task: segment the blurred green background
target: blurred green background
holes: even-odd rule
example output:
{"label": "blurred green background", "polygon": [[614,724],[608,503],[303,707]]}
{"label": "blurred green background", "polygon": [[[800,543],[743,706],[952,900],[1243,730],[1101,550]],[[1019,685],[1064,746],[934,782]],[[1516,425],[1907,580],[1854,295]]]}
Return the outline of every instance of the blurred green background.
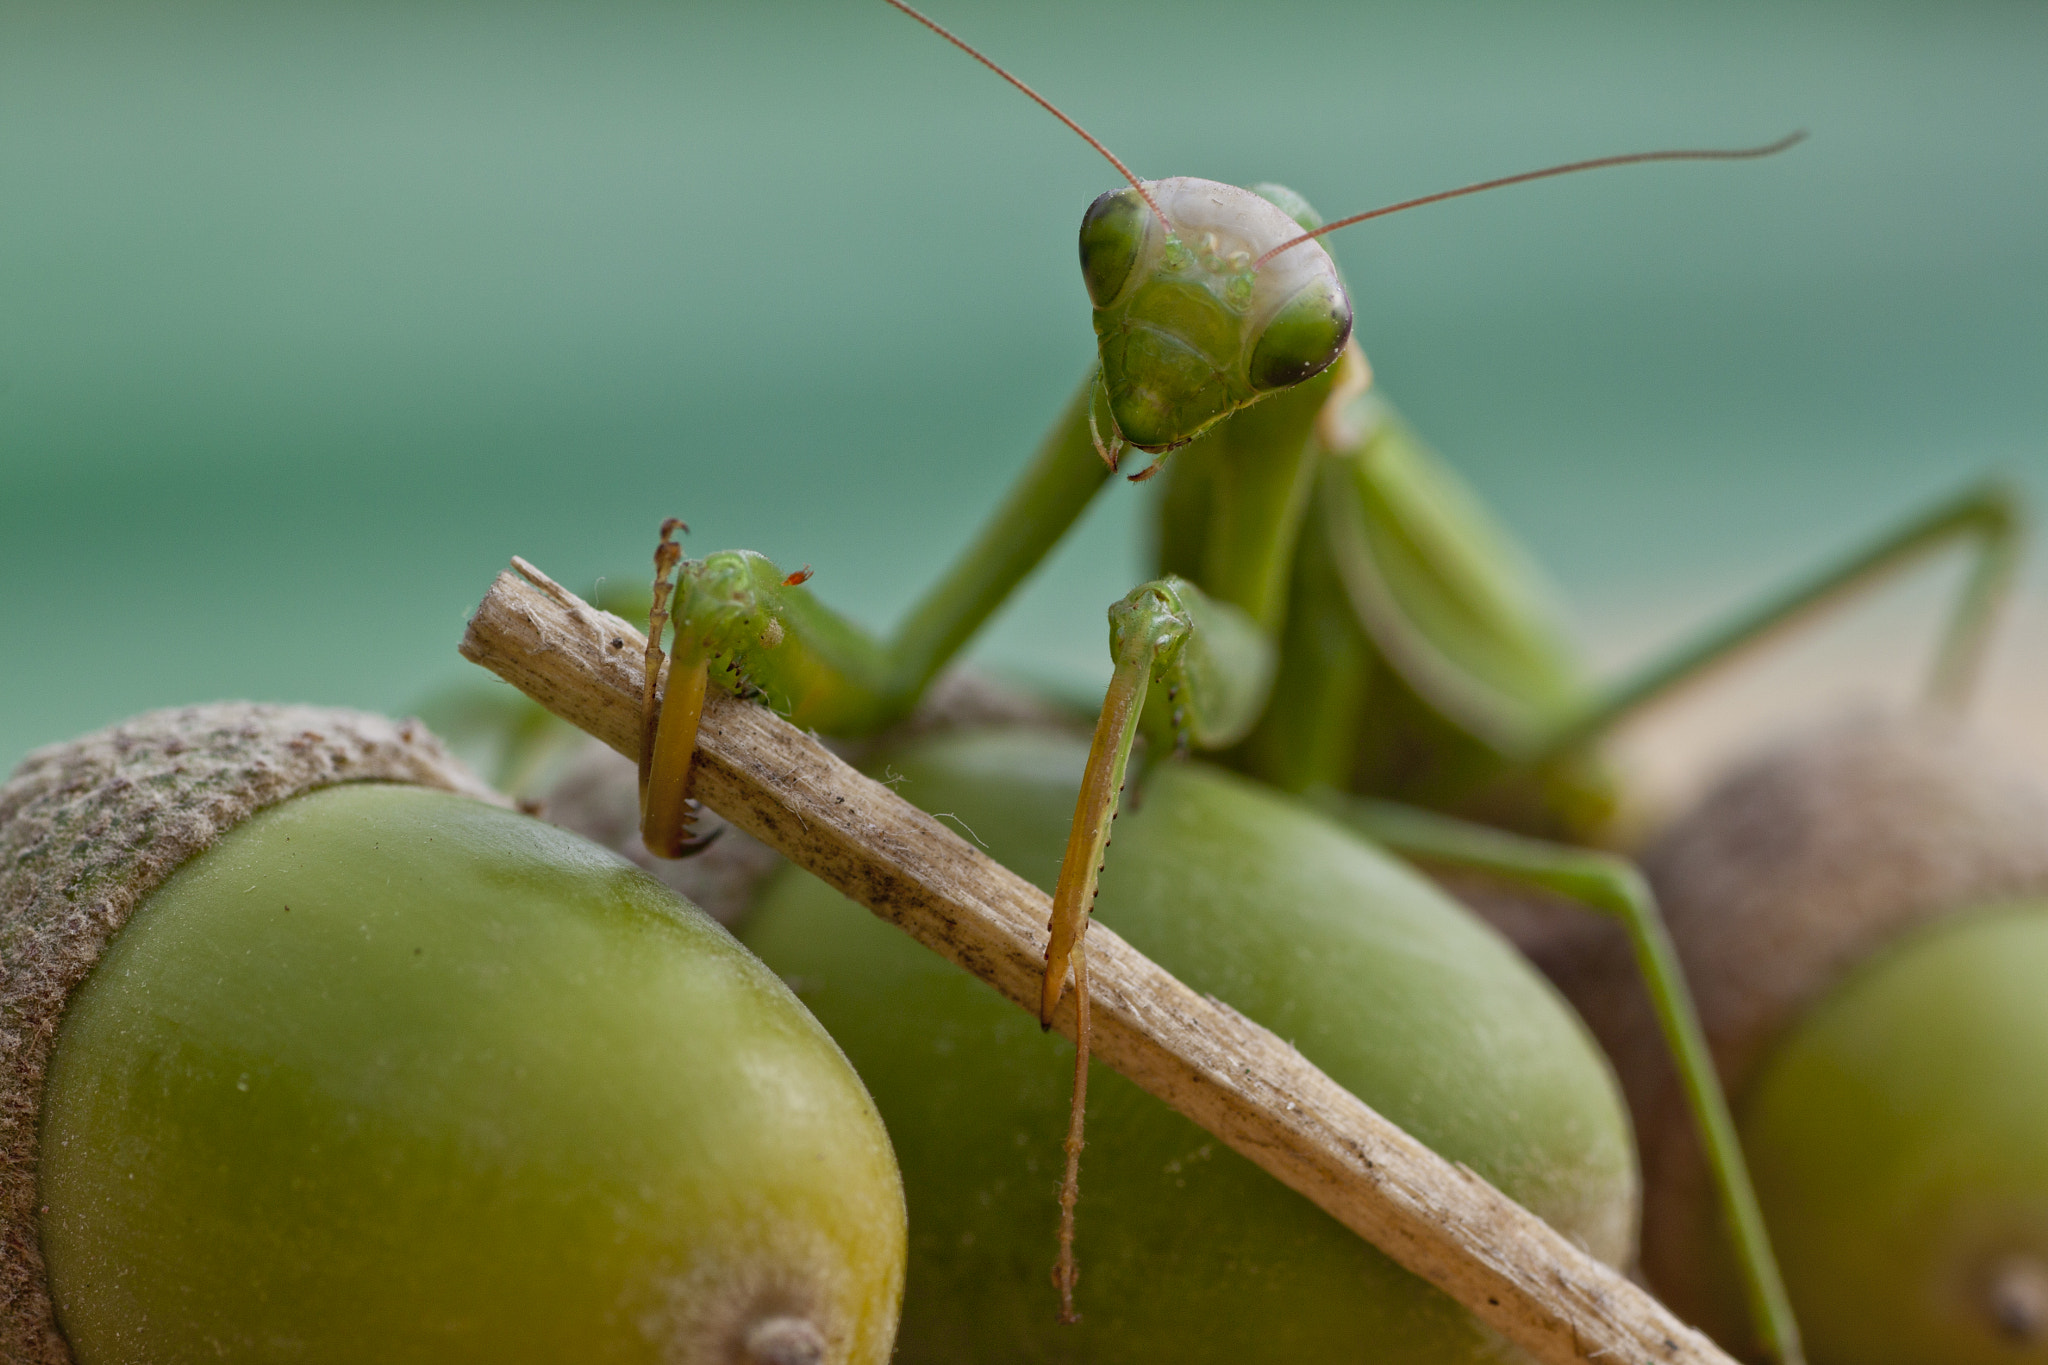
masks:
{"label": "blurred green background", "polygon": [[[0,1],[0,772],[28,749],[146,707],[234,695],[402,708],[470,670],[453,656],[465,615],[512,552],[580,587],[603,575],[639,578],[660,517],[688,516],[698,549],[743,544],[815,569],[826,598],[883,625],[939,570],[1019,465],[1090,357],[1073,232],[1109,168],[1019,96],[876,0],[696,3]],[[1514,189],[1359,228],[1335,240],[1381,384],[1553,569],[1600,657],[1623,658],[1989,469],[2048,497],[2048,7],[2025,3],[1533,4],[930,0],[935,13],[1068,107],[1142,173],[1288,182],[1330,215],[1562,159],[1669,145],[1751,144],[1805,126],[1813,140],[1767,164],[1635,169]],[[1103,608],[1139,576],[1141,492],[1116,490],[983,643],[983,657],[1035,675],[1085,679],[1102,670]],[[2035,616],[2020,619],[1993,705],[2009,724],[2041,726]],[[1834,674],[1890,665],[1890,624],[1835,660]]]}

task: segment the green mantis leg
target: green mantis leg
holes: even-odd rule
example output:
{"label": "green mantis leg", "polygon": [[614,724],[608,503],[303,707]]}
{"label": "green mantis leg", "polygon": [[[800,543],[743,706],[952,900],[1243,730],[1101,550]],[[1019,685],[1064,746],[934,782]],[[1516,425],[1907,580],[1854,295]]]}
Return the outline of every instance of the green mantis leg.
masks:
{"label": "green mantis leg", "polygon": [[1915,517],[1762,605],[1736,616],[1598,694],[1589,703],[1549,729],[1532,747],[1538,760],[1580,747],[1627,717],[1769,637],[1871,585],[1945,545],[1960,541],[1973,546],[1974,563],[1947,623],[1926,686],[1926,700],[1933,706],[1959,710],[1966,702],[1978,676],[1998,610],[2012,583],[2024,534],[2014,493],[1997,483],[1974,488]]}
{"label": "green mantis leg", "polygon": [[689,528],[677,518],[664,521],[655,555],[656,577],[653,585],[643,679],[642,727],[638,772],[643,844],[659,857],[676,858],[701,849],[709,840],[692,838],[688,832],[693,808],[688,795],[689,767],[708,685],[708,661],[696,637],[684,635],[676,641],[676,658],[669,672],[667,689],[657,703],[657,690],[663,669],[662,641],[672,593],[670,577],[682,557],[673,532]]}
{"label": "green mantis leg", "polygon": [[1926,510],[1753,608],[1746,609],[1614,684],[1590,687],[1582,681],[1542,593],[1527,587],[1533,576],[1503,538],[1449,473],[1369,393],[1332,415],[1328,460],[1317,498],[1338,581],[1375,648],[1433,710],[1507,766],[1531,771],[1581,751],[1622,720],[1759,643],[1947,546],[1960,543],[1973,551],[1971,570],[1946,626],[1927,685],[1929,703],[1954,709],[1967,700],[2018,561],[2022,529],[2015,494],[1997,483],[1976,487]]}
{"label": "green mantis leg", "polygon": [[[959,560],[921,601],[890,640],[878,641],[819,603],[801,581],[752,552],[724,552],[684,563],[674,593],[675,653],[694,670],[701,666],[712,684],[753,690],[794,723],[826,733],[852,736],[872,733],[905,716],[936,674],[1070,528],[1111,474],[1100,454],[1094,419],[1102,386],[1092,371],[1023,477]],[[1287,569],[1306,509],[1314,456],[1308,435],[1330,388],[1330,376],[1318,376],[1235,414],[1175,455],[1175,461],[1210,471],[1205,485],[1218,495],[1205,500],[1201,572],[1217,605],[1256,624],[1250,635],[1274,635],[1285,610]],[[659,719],[650,695],[645,751],[656,757],[643,785],[643,811],[660,802],[659,818],[643,818],[643,836],[652,851],[688,850],[688,759],[696,724],[691,687],[666,690],[685,709],[674,724]],[[1248,645],[1260,689],[1270,671],[1270,648],[1262,639]],[[650,653],[650,677],[659,669],[658,653]]]}
{"label": "green mantis leg", "polygon": [[1631,863],[1614,855],[1547,843],[1392,803],[1328,792],[1325,807],[1346,825],[1390,850],[1431,863],[1471,869],[1569,898],[1624,925],[1706,1151],[1721,1210],[1741,1265],[1750,1312],[1766,1348],[1779,1365],[1801,1365],[1804,1353],[1732,1121],[1686,982],[1649,886]]}
{"label": "green mantis leg", "polygon": [[[652,852],[672,857],[697,847],[687,838],[689,765],[704,689],[710,685],[756,693],[796,724],[840,736],[870,734],[905,716],[934,677],[1071,527],[1112,473],[1097,454],[1088,419],[1101,386],[1092,370],[1016,486],[962,555],[887,640],[877,640],[822,604],[802,585],[809,573],[786,574],[761,555],[745,551],[720,552],[683,563],[668,538],[678,523],[663,527],[650,636],[642,772],[643,838]],[[680,569],[673,604],[675,657],[668,686],[657,695],[663,625],[669,617],[669,572]]]}
{"label": "green mantis leg", "polygon": [[1165,553],[1211,586],[1208,592],[1175,573],[1134,590],[1109,610],[1113,674],[1101,708],[1054,897],[1040,1007],[1041,1024],[1049,1028],[1071,969],[1077,1009],[1075,1085],[1061,1198],[1060,1255],[1055,1272],[1063,1320],[1073,1321],[1074,1230],[1089,1048],[1085,932],[1134,744],[1141,728],[1148,732],[1154,755],[1193,748],[1213,750],[1238,742],[1251,730],[1271,693],[1276,657],[1274,642],[1284,620],[1290,563],[1307,509],[1316,454],[1309,434],[1332,383],[1323,375],[1235,414],[1175,454],[1168,501],[1179,509],[1179,539]]}
{"label": "green mantis leg", "polygon": [[1270,691],[1274,650],[1259,627],[1243,609],[1212,600],[1185,580],[1171,577],[1137,588],[1109,610],[1114,671],[1097,724],[1053,900],[1040,1011],[1041,1025],[1049,1029],[1071,967],[1076,996],[1076,1065],[1065,1174],[1061,1191],[1060,1254],[1054,1277],[1060,1292],[1062,1321],[1074,1321],[1074,1224],[1090,1045],[1085,933],[1133,747],[1144,719],[1154,739],[1178,747],[1215,748],[1235,741],[1251,728]]}
{"label": "green mantis leg", "polygon": [[1264,706],[1272,679],[1274,651],[1264,634],[1243,610],[1212,600],[1186,580],[1170,577],[1139,587],[1110,609],[1113,672],[1096,728],[1054,897],[1040,1020],[1048,1028],[1063,989],[1068,961],[1085,928],[1141,719],[1150,719],[1152,736],[1176,749],[1222,747],[1246,734]]}
{"label": "green mantis leg", "polygon": [[[1141,715],[1148,716],[1162,748],[1216,750],[1245,738],[1267,704],[1276,665],[1275,641],[1284,623],[1290,567],[1306,512],[1316,455],[1309,433],[1335,378],[1327,373],[1236,414],[1176,454],[1167,502],[1177,513],[1166,526],[1179,539],[1161,548],[1171,572],[1134,590],[1109,610],[1113,674],[1099,719],[1056,892],[1040,1021],[1048,1026],[1063,986],[1067,955],[1083,931]],[[1205,587],[1180,575],[1182,563]]]}

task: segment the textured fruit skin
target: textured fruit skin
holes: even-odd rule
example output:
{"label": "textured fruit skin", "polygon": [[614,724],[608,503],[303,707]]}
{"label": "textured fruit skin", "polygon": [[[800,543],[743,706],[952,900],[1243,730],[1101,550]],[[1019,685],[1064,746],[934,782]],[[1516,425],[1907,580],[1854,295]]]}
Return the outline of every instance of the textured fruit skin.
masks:
{"label": "textured fruit skin", "polygon": [[737,1362],[740,1333],[764,1315],[800,1312],[822,1326],[832,1362],[888,1359],[905,1234],[899,1179],[873,1106],[831,1043],[776,979],[710,921],[616,858],[567,833],[468,799],[416,788],[361,784],[324,789],[257,813],[170,877],[116,938],[68,1007],[44,1093],[41,1234],[60,1322],[81,1365],[227,1360],[333,1362]]}
{"label": "textured fruit skin", "polygon": [[[1050,1279],[1072,1051],[1033,1019],[810,878],[790,871],[771,887],[744,935],[838,1037],[877,1099],[902,1159],[912,1220],[911,1265],[898,1361],[1457,1362],[1519,1359],[1459,1308],[1209,1135],[1105,1068],[1093,1072],[1079,1214],[1080,1326],[1058,1327]],[[1579,1023],[1513,951],[1405,869],[1268,791],[1199,764],[1163,766],[1117,821],[1097,909],[1102,920],[1193,986],[1243,1009],[1445,1156],[1466,1162],[1611,1261],[1627,1255],[1637,1203],[1633,1153],[1616,1084]],[[1086,746],[1011,730],[939,737],[898,752],[876,767],[904,796],[969,828],[998,858],[1044,886],[1055,876]]]}
{"label": "textured fruit skin", "polygon": [[1969,913],[1918,932],[1862,965],[1788,1032],[1758,1074],[1742,1106],[1740,1125],[1773,1236],[1815,1365],[2004,1365],[2048,1361],[2048,1340],[2001,1330],[1993,1299],[2000,1269],[2019,1263],[2048,1266],[2048,901]]}
{"label": "textured fruit skin", "polygon": [[[1904,1287],[1892,1266],[1864,1281],[1874,1263],[1829,1252],[1809,1267],[1816,1242],[1778,1231],[1789,1190],[1773,1142],[1801,1132],[1793,1165],[1813,1159],[1814,1143],[1843,1142],[1836,1176],[1871,1158],[1851,1155],[1853,1144],[1879,1140],[1874,1130],[1833,1133],[1847,1117],[1819,1100],[1805,1119],[1783,1092],[1769,1134],[1747,1128],[1758,1079],[1806,1019],[1821,1017],[1836,990],[1950,923],[1999,906],[2048,897],[2048,790],[2038,776],[1949,719],[1860,714],[1796,737],[1738,765],[1695,807],[1659,834],[1642,859],[1686,970],[1759,1187],[1762,1206],[1815,1365],[1865,1365],[1864,1353],[1837,1345],[1824,1303],[1860,1303],[1872,1323],[1893,1321],[1892,1349],[1920,1341],[1915,1363],[1948,1365],[1984,1334],[1981,1324],[1936,1343],[1886,1315],[1950,1291],[1933,1283]],[[1644,1037],[1654,1023],[1623,944],[1612,939],[1567,961],[1558,977],[1613,1056],[1634,1110],[1646,1179],[1643,1270],[1665,1302],[1728,1347],[1756,1353],[1705,1173],[1669,1064]],[[2040,1091],[2046,1077],[2028,1043],[2015,1040],[1950,1060],[1957,1077],[1977,1073],[1986,1093]],[[1948,1023],[1935,1015],[1888,1024],[1904,1059],[1920,1055],[1911,1038],[1940,1036]],[[1874,1211],[1930,1196],[1931,1187],[1873,1184],[1862,1192]],[[1894,1129],[1890,1141],[1918,1131],[1935,1153],[1949,1137],[1938,1123]],[[2038,1346],[1989,1358],[2011,1362],[2048,1361]],[[1996,1001],[2000,964],[1986,960],[1986,1006]],[[1913,1216],[1928,1235],[1939,1220],[1925,1207]],[[1951,989],[1959,1002],[1974,994],[1959,975]],[[1904,1098],[1913,1084],[1910,1065],[1899,1077]],[[2024,1011],[2013,1016],[2014,1028],[2035,1028]],[[1995,1080],[1985,1069],[2006,1063],[2014,1068]],[[1901,1180],[1912,1164],[1899,1154]]]}

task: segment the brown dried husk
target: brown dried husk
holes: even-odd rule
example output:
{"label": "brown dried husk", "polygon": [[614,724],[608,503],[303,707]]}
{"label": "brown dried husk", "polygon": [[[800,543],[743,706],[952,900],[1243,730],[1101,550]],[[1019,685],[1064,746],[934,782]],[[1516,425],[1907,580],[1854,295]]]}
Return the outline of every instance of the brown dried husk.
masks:
{"label": "brown dried husk", "polygon": [[[1779,1037],[1854,967],[1906,932],[1982,905],[2048,889],[2048,787],[1950,722],[1934,716],[1861,716],[1806,735],[1741,765],[1654,841],[1642,859],[1686,970],[1724,1087],[1735,1103]],[[1624,941],[1610,933],[1552,972],[1616,1063],[1636,1123],[1645,1187],[1642,1269],[1672,1307],[1724,1341],[1741,1340],[1746,1325],[1717,1315],[1712,1259],[1723,1239],[1695,1130]]]}
{"label": "brown dried husk", "polygon": [[29,754],[0,791],[0,1360],[12,1365],[72,1365],[54,1316],[38,1239],[37,1166],[38,1114],[43,1082],[66,1003],[122,926],[169,874],[257,811],[313,789],[349,782],[382,781],[428,786],[503,803],[418,724],[335,708],[221,703],[149,713],[77,740]]}

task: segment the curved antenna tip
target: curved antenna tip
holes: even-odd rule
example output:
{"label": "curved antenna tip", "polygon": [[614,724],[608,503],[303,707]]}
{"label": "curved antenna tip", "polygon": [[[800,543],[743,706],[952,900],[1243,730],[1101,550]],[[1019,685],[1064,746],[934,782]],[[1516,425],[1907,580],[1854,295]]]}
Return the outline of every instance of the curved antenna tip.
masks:
{"label": "curved antenna tip", "polygon": [[1653,162],[1715,160],[1749,160],[1776,155],[1807,139],[1808,132],[1801,128],[1773,142],[1754,147],[1730,149],[1678,149],[1625,154],[1577,161],[1492,179],[1412,199],[1342,218],[1291,238],[1263,254],[1253,264],[1254,271],[1290,248],[1355,224],[1426,205],[1522,183],[1590,170]]}

